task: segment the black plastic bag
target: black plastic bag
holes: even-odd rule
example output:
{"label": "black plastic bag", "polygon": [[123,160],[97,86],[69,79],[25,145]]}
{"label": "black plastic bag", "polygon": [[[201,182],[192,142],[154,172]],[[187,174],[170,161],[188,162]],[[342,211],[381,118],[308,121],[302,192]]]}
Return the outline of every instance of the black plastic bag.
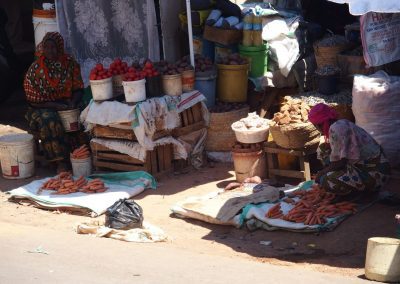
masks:
{"label": "black plastic bag", "polygon": [[121,230],[126,230],[136,228],[141,228],[143,221],[143,211],[141,207],[135,201],[128,199],[121,199],[115,203],[110,207],[106,210],[106,216],[105,225],[108,227]]}

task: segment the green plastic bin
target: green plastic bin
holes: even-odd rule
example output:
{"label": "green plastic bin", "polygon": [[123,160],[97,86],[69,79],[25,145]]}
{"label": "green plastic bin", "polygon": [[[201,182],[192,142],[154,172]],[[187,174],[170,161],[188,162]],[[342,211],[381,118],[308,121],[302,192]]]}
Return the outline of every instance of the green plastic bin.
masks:
{"label": "green plastic bin", "polygon": [[248,58],[249,62],[249,76],[252,77],[258,77],[265,76],[263,75],[267,72],[268,62],[268,45],[264,44],[260,46],[247,46],[239,45],[239,52],[241,56]]}

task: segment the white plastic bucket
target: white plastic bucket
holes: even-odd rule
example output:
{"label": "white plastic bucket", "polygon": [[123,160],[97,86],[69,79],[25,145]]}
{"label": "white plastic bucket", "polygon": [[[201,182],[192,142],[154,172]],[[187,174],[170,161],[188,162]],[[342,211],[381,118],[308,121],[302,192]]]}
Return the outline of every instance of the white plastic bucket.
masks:
{"label": "white plastic bucket", "polygon": [[163,75],[162,78],[163,91],[166,95],[173,96],[178,96],[182,95],[183,88],[182,83],[182,76],[181,74],[178,74],[174,75]]}
{"label": "white plastic bucket", "polygon": [[72,109],[74,110],[58,111],[58,115],[59,114],[61,120],[64,127],[65,132],[70,132],[79,131],[80,127],[79,122],[79,116],[80,112],[79,109]]}
{"label": "white plastic bucket", "polygon": [[34,35],[35,39],[35,45],[37,46],[42,40],[48,31],[49,32],[59,32],[57,23],[56,18],[44,18],[36,16],[33,16]]}
{"label": "white plastic bucket", "polygon": [[91,157],[89,157],[85,159],[75,159],[71,158],[72,172],[73,170],[73,176],[78,177],[84,176],[84,177],[88,176],[92,174],[92,161]]}
{"label": "white plastic bucket", "polygon": [[98,101],[102,101],[110,99],[113,97],[113,84],[111,76],[110,78],[99,80],[90,80],[90,84],[93,98],[93,100]]}
{"label": "white plastic bucket", "polygon": [[383,237],[376,237],[368,239],[365,267],[365,274],[368,279],[383,282],[393,282],[400,283],[400,239],[396,239]]}
{"label": "white plastic bucket", "polygon": [[35,166],[34,159],[34,143],[33,136],[29,134],[24,133],[16,134],[0,136],[0,158],[2,171],[4,178],[11,179],[22,179],[30,177],[34,175],[34,170]]}
{"label": "white plastic bucket", "polygon": [[146,90],[145,85],[146,81],[147,80],[143,79],[142,80],[134,81],[123,81],[122,83],[124,90],[125,98],[126,102],[135,103],[133,102],[138,102],[146,100]]}

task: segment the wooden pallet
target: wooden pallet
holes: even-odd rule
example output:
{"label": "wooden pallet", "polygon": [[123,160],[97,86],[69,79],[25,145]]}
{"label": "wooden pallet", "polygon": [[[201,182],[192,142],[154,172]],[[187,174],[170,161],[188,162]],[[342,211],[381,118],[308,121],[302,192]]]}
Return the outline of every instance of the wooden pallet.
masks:
{"label": "wooden pallet", "polygon": [[[119,139],[123,140],[136,141],[137,141],[137,139],[133,130],[131,129],[125,129],[106,126],[99,125],[95,125],[92,131],[93,136],[97,138]],[[164,130],[162,131],[157,131],[154,135],[153,140],[156,140],[164,137],[170,135],[169,131]]]}
{"label": "wooden pallet", "polygon": [[91,142],[91,147],[93,155],[93,163],[96,168],[101,169],[109,169],[117,171],[145,171],[153,175],[159,175],[167,172],[171,172],[173,168],[172,164],[173,156],[173,149],[172,144],[160,146],[158,146],[152,151],[147,151],[146,156],[146,161],[144,162],[134,158],[128,155],[117,152],[95,142]]}

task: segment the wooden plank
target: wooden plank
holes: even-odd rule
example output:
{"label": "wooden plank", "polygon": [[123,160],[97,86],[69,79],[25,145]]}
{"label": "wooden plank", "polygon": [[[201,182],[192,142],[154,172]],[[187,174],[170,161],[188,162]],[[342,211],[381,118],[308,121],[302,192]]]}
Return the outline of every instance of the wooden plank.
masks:
{"label": "wooden plank", "polygon": [[302,170],[304,173],[304,179],[307,181],[311,180],[311,174],[309,158],[308,156],[304,156],[299,158],[301,172]]}
{"label": "wooden plank", "polygon": [[182,126],[187,126],[189,125],[188,118],[186,110],[185,110],[181,113],[182,121]]}
{"label": "wooden plank", "polygon": [[304,171],[299,171],[287,170],[273,169],[269,169],[270,173],[276,176],[280,176],[294,178],[304,179]]}
{"label": "wooden plank", "polygon": [[172,134],[173,137],[178,137],[189,134],[193,132],[201,129],[205,127],[205,123],[204,121],[200,121],[188,126],[177,128],[173,129],[171,134]]}
{"label": "wooden plank", "polygon": [[95,137],[104,138],[121,139],[133,141],[137,141],[137,139],[132,129],[122,129],[111,127],[99,125],[96,125],[93,129],[93,134]]}
{"label": "wooden plank", "polygon": [[159,172],[163,172],[165,170],[164,165],[164,151],[165,147],[163,144],[162,146],[158,146],[156,149],[157,156],[157,160]]}
{"label": "wooden plank", "polygon": [[188,118],[188,125],[192,125],[194,122],[193,114],[192,111],[192,107],[186,110],[186,111]]}
{"label": "wooden plank", "polygon": [[152,174],[152,167],[151,160],[151,156],[150,152],[152,151],[146,151],[146,160],[144,165],[145,171]]}
{"label": "wooden plank", "polygon": [[172,169],[173,151],[173,146],[172,144],[168,144],[165,146],[164,153],[164,168],[167,172],[168,171]]}
{"label": "wooden plank", "polygon": [[194,123],[196,123],[202,121],[203,121],[202,108],[202,106],[200,102],[196,104],[192,107],[192,111],[194,119]]}
{"label": "wooden plank", "polygon": [[149,158],[150,158],[151,164],[151,174],[154,174],[158,172],[157,157],[156,150],[152,150],[154,151],[150,151],[150,157],[146,157]]}
{"label": "wooden plank", "polygon": [[104,161],[100,160],[95,157],[94,156],[93,162],[94,166],[98,168],[103,168],[110,169],[118,171],[140,171],[145,170],[144,167],[144,166],[133,165],[116,163]]}
{"label": "wooden plank", "polygon": [[305,153],[303,151],[293,150],[286,149],[280,148],[273,148],[266,146],[264,149],[266,153],[281,154],[286,154],[296,156],[300,156],[298,157],[304,156]]}
{"label": "wooden plank", "polygon": [[100,152],[98,151],[109,152],[115,152],[115,151],[104,146],[95,142],[90,142],[91,149],[93,153]]}
{"label": "wooden plank", "polygon": [[275,154],[270,153],[266,153],[267,157],[268,169],[268,175],[270,179],[271,179],[275,177],[273,173],[272,172],[273,168],[274,170],[274,165],[272,157]]}
{"label": "wooden plank", "polygon": [[128,155],[119,153],[118,152],[112,153],[104,153],[98,152],[95,156],[99,159],[114,161],[117,161],[129,164],[143,165],[145,163]]}

